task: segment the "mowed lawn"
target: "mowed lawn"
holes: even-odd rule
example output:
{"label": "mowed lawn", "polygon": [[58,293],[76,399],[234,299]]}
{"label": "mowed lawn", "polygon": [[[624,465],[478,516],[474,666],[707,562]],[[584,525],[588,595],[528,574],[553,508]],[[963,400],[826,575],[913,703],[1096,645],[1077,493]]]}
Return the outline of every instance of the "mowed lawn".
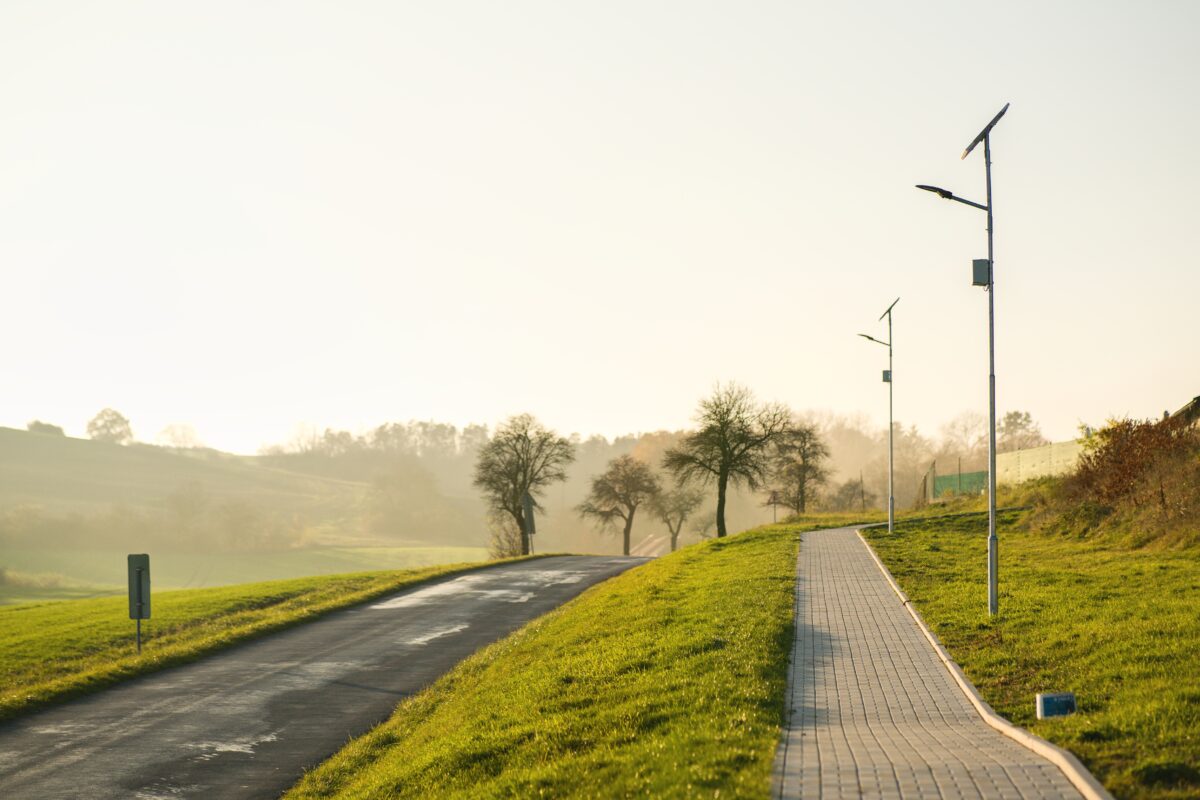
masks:
{"label": "mowed lawn", "polygon": [[136,654],[134,621],[129,619],[126,596],[17,605],[0,609],[0,719],[8,718],[52,701],[106,686],[130,677],[189,660],[261,634],[305,621],[327,612],[393,592],[436,577],[480,567],[466,563],[397,571],[380,571],[285,580],[215,588],[158,592],[152,596],[152,619],[143,621],[143,653]]}
{"label": "mowed lawn", "polygon": [[310,773],[287,795],[291,798],[556,797],[766,797],[784,709],[788,655],[791,641],[797,528],[775,526],[689,547],[601,583],[561,608],[469,658],[421,694],[403,703],[389,720]]}
{"label": "mowed lawn", "polygon": [[[899,521],[894,537],[877,528],[866,532],[870,541],[940,640],[999,714],[1076,754],[1118,798],[1200,798],[1200,575],[1200,554],[1195,550],[1143,550],[1013,530],[1017,515],[1007,514],[1000,529],[1000,614],[994,621],[986,615],[986,515],[946,520]],[[1081,711],[1072,717],[1038,721],[1035,714],[1036,692],[1075,691]]]}

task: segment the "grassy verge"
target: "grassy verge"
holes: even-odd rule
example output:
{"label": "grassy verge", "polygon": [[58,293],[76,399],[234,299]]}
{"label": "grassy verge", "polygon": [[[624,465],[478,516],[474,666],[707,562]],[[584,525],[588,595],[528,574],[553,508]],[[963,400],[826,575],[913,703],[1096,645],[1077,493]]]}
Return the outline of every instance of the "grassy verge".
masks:
{"label": "grassy verge", "polygon": [[[1000,616],[990,620],[986,614],[986,515],[948,519],[901,520],[891,538],[885,529],[871,529],[866,535],[933,630],[997,713],[1076,754],[1118,798],[1200,798],[1200,672],[1200,554],[1195,550],[1133,550],[1115,543],[1062,538],[1018,530],[1021,514],[1002,514]],[[1075,691],[1081,712],[1066,718],[1036,721],[1034,694],[1045,691]]]}
{"label": "grassy verge", "polygon": [[783,525],[688,547],[594,587],[565,606],[469,658],[421,694],[400,705],[392,719],[351,744],[296,784],[288,798],[551,797],[765,797],[784,707],[788,652],[791,644],[796,535]]}
{"label": "grassy verge", "polygon": [[769,527],[787,528],[797,532],[853,526],[857,525],[877,523],[881,521],[886,522],[887,518],[886,512],[875,510],[869,510],[864,512],[832,512],[810,513],[791,516],[777,526],[764,526]]}
{"label": "grassy verge", "polygon": [[133,621],[129,620],[126,596],[12,606],[0,609],[0,719],[9,718],[48,703],[107,686],[124,679],[187,661],[256,636],[302,622],[336,609],[356,604],[436,577],[477,568],[479,564],[455,564],[400,571],[373,572],[305,578],[217,588],[154,593],[152,619],[143,622],[144,649],[140,657],[135,650]]}

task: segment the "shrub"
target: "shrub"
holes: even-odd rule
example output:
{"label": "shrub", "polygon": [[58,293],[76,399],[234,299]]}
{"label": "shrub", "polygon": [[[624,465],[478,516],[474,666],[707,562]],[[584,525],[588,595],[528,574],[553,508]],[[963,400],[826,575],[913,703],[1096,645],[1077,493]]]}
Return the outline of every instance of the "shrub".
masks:
{"label": "shrub", "polygon": [[1077,471],[1069,483],[1085,497],[1103,506],[1115,508],[1130,506],[1137,508],[1153,504],[1165,519],[1186,515],[1195,509],[1198,491],[1194,477],[1200,462],[1200,434],[1194,426],[1179,418],[1167,418],[1160,421],[1115,420],[1099,431],[1081,457]]}

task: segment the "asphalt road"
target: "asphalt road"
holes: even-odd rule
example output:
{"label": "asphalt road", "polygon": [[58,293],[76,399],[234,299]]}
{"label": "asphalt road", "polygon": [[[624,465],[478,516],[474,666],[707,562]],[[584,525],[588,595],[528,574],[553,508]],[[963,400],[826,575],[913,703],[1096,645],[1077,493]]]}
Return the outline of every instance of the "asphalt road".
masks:
{"label": "asphalt road", "polygon": [[563,556],[492,567],[427,584],[223,652],[194,663],[147,676],[91,696],[0,725],[0,797],[16,799],[69,798],[273,798],[289,788],[302,773],[390,715],[397,702],[423,688],[468,655],[607,578],[645,561],[639,558]]}

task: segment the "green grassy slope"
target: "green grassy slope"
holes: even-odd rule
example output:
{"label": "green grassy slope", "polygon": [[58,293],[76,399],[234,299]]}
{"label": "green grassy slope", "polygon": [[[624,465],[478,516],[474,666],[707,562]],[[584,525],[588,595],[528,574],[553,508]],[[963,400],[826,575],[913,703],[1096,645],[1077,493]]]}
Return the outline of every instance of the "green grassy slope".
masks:
{"label": "green grassy slope", "polygon": [[288,796],[292,798],[513,797],[765,797],[784,708],[788,654],[791,642],[796,543],[795,529],[780,525],[692,546],[609,580],[467,660],[427,690],[401,705],[391,719],[306,776]]}
{"label": "green grassy slope", "polygon": [[[1015,527],[1021,515],[1005,514],[1000,532],[1000,616],[991,620],[986,613],[986,514],[963,518],[900,522],[893,537],[877,527],[866,535],[940,640],[997,712],[1023,727],[1074,752],[1118,798],[1200,798],[1200,609],[1200,551],[1133,549],[1108,540],[1090,541],[1025,532]],[[1035,694],[1047,691],[1075,691],[1081,712],[1068,718],[1036,721]]]}
{"label": "green grassy slope", "polygon": [[128,602],[125,596],[16,606],[0,609],[0,720],[63,698],[100,688],[118,681],[192,659],[255,636],[314,618],[319,614],[364,601],[437,576],[477,568],[478,564],[451,564],[404,571],[375,572],[308,578],[209,589],[154,593],[153,619],[142,622],[145,646],[141,655],[135,653],[134,622],[128,619]]}
{"label": "green grassy slope", "polygon": [[185,486],[200,484],[208,493],[225,498],[249,500],[262,507],[283,510],[325,510],[332,516],[358,501],[366,487],[361,484],[288,472],[261,465],[250,459],[210,450],[182,451],[143,445],[121,446],[103,442],[0,428],[0,506],[35,505],[54,513],[94,510],[116,504],[145,508],[160,508],[167,496]]}

